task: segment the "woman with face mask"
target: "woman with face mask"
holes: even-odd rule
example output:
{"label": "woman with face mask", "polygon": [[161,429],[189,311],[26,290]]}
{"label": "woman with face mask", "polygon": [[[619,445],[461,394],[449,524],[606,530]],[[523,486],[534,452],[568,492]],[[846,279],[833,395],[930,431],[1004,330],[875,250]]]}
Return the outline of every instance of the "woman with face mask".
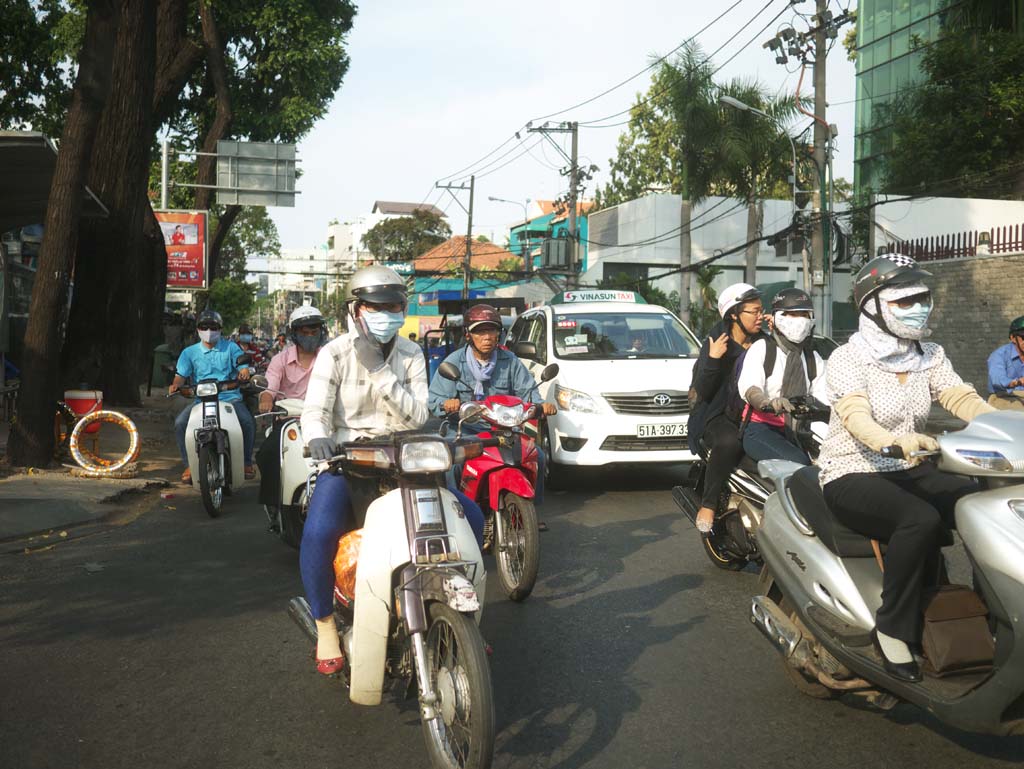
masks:
{"label": "woman with face mask", "polygon": [[[790,399],[811,395],[819,400],[825,400],[824,383],[825,363],[813,348],[813,307],[810,296],[803,290],[791,288],[779,291],[772,303],[773,330],[769,337],[754,342],[746,352],[737,382],[739,395],[747,405],[743,413],[745,425],[742,438],[744,452],[755,461],[766,459],[783,459],[807,465],[811,461],[804,451],[786,437],[786,415],[793,410]],[[766,376],[766,358],[770,364],[771,355],[775,358],[771,370]]]}
{"label": "woman with face mask", "polygon": [[[886,669],[895,677],[911,682],[921,680],[921,673],[908,645],[919,642],[922,628],[923,590],[937,581],[941,562],[940,545],[951,542],[948,528],[952,526],[955,502],[976,487],[972,480],[940,472],[934,464],[909,457],[913,451],[938,449],[937,441],[923,433],[933,400],[964,421],[994,409],[956,374],[941,345],[926,341],[933,298],[923,281],[931,276],[907,256],[888,254],[870,260],[854,278],[854,300],[860,312],[859,330],[829,358],[826,382],[832,410],[829,431],[818,459],[823,496],[835,517],[848,528],[886,544],[882,596],[872,637]],[[882,448],[899,445],[908,459],[884,458]]]}

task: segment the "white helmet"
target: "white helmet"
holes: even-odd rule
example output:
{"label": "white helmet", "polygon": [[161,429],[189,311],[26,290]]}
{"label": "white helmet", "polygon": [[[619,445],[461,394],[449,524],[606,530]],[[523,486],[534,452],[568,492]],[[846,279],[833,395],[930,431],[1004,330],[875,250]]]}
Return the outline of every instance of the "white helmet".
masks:
{"label": "white helmet", "polygon": [[761,299],[761,292],[755,287],[749,284],[743,283],[737,283],[730,286],[723,290],[718,299],[718,308],[720,315],[723,319],[730,310],[744,303]]}
{"label": "white helmet", "polygon": [[319,325],[323,325],[324,319],[320,311],[314,307],[305,305],[297,308],[291,313],[289,320],[289,327],[293,331],[302,326]]}

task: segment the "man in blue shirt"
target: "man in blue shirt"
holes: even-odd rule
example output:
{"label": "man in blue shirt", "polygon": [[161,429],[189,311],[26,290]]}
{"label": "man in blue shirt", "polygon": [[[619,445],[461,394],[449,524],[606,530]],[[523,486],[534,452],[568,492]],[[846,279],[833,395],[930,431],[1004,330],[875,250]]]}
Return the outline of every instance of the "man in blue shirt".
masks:
{"label": "man in blue shirt", "polygon": [[[247,381],[253,371],[248,367],[239,368],[236,361],[244,352],[235,342],[223,339],[221,333],[223,325],[221,315],[211,310],[205,310],[196,321],[200,342],[184,349],[178,358],[175,377],[168,390],[169,394],[175,394],[190,378],[194,384],[207,379],[212,379],[221,382],[236,379]],[[220,401],[231,403],[238,418],[243,436],[245,479],[250,480],[255,478],[253,455],[255,435],[255,422],[242,400],[241,392],[237,389],[222,389],[219,394]],[[181,458],[186,467],[181,479],[183,483],[192,483],[191,470],[187,467],[186,434],[188,422],[194,403],[189,403],[175,419],[175,431]]]}
{"label": "man in blue shirt", "polygon": [[1024,399],[1013,391],[1024,391],[1024,315],[1011,321],[1009,332],[1010,342],[998,348],[988,357],[988,383],[991,394],[988,401],[992,405],[1000,409],[1024,410]]}

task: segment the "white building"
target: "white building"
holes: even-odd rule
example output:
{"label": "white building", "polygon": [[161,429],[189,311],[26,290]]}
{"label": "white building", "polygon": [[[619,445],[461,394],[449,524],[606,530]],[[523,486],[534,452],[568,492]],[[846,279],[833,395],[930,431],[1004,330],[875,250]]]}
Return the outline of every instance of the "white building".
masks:
{"label": "white building", "polygon": [[376,200],[370,214],[357,216],[338,224],[328,225],[327,242],[335,263],[344,265],[344,269],[355,270],[359,263],[372,260],[372,253],[362,245],[362,240],[367,232],[381,222],[388,219],[411,215],[418,210],[424,210],[441,217],[445,216],[444,212],[433,205]]}

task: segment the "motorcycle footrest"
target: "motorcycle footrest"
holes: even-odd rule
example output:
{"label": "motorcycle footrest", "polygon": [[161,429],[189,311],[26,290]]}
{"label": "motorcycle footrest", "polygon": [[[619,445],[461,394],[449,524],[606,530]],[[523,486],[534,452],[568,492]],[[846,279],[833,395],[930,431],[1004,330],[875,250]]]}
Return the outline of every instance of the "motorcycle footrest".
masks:
{"label": "motorcycle footrest", "polygon": [[693,490],[684,486],[675,486],[672,491],[673,499],[682,512],[690,521],[695,527],[698,510],[700,509],[700,501]]}

